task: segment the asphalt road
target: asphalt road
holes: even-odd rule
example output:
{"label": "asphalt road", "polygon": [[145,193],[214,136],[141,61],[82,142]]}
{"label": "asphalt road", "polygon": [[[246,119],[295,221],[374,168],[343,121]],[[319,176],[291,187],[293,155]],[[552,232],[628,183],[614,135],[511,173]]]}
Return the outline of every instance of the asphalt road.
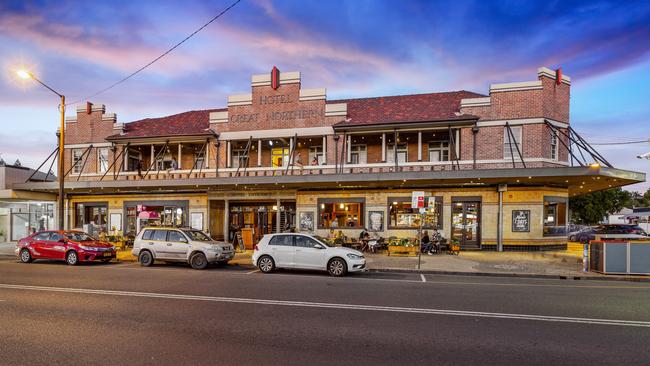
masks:
{"label": "asphalt road", "polygon": [[430,365],[445,364],[516,365],[596,364],[637,365],[650,363],[650,283],[500,278],[383,273],[356,274],[345,278],[332,278],[320,273],[285,271],[266,275],[246,268],[227,267],[196,271],[181,265],[159,265],[144,269],[135,264],[94,264],[71,267],[61,263],[39,262],[25,265],[7,257],[0,260],[0,365],[45,364],[51,365],[94,364],[126,365],[155,364],[184,365],[251,364],[285,365],[354,364]]}

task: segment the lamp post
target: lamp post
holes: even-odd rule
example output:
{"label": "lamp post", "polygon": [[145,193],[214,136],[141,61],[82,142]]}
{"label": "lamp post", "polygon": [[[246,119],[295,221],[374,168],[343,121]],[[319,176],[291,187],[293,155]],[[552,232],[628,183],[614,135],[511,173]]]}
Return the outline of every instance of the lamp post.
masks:
{"label": "lamp post", "polygon": [[18,76],[24,79],[33,79],[46,88],[57,95],[60,99],[60,127],[59,136],[58,179],[59,183],[58,196],[58,226],[59,230],[64,230],[64,174],[65,176],[64,167],[64,145],[65,139],[64,135],[65,125],[65,96],[59,93],[41,81],[30,72],[25,70],[20,70],[16,72]]}

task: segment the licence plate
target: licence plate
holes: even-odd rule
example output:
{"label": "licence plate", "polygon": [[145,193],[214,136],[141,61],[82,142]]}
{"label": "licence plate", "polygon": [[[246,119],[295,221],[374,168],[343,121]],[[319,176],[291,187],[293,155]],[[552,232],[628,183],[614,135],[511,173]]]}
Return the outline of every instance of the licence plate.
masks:
{"label": "licence plate", "polygon": [[102,255],[105,257],[111,257],[112,255],[112,253],[108,252],[106,252]]}

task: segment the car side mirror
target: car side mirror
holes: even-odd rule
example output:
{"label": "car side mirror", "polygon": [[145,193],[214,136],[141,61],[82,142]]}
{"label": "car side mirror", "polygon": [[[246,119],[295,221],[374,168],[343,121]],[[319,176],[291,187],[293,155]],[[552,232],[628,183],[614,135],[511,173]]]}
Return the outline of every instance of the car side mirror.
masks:
{"label": "car side mirror", "polygon": [[58,242],[66,244],[64,243],[66,243],[66,239],[64,238],[60,239],[59,238]]}

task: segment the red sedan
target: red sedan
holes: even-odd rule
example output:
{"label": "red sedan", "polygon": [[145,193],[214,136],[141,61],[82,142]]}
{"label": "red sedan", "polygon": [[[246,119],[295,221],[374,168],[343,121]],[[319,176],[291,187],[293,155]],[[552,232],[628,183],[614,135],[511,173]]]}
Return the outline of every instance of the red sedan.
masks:
{"label": "red sedan", "polygon": [[18,241],[15,251],[22,263],[29,263],[36,259],[43,259],[64,260],[70,265],[75,265],[81,262],[100,260],[107,263],[116,257],[115,247],[107,243],[99,241],[82,232],[76,231],[43,231],[31,235]]}

